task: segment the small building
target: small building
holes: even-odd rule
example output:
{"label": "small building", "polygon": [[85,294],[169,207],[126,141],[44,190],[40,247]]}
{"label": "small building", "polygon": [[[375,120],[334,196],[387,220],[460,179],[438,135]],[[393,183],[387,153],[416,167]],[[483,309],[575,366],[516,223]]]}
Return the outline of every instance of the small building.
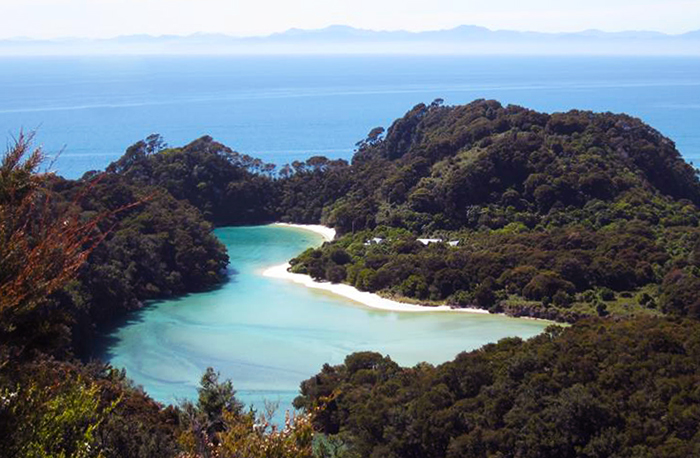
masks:
{"label": "small building", "polygon": [[418,239],[416,240],[424,245],[428,245],[432,243],[440,243],[444,241],[441,239]]}
{"label": "small building", "polygon": [[365,246],[369,246],[373,244],[379,244],[383,243],[384,239],[380,237],[375,237],[370,240],[365,241],[364,244]]}
{"label": "small building", "polygon": [[453,247],[455,247],[459,245],[459,241],[457,240],[453,240],[455,241],[449,241],[448,244]]}

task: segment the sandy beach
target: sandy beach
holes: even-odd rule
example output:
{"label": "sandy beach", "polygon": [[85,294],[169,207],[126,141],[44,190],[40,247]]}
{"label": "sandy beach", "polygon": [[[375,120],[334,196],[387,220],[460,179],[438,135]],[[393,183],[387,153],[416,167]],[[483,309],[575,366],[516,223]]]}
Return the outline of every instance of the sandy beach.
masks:
{"label": "sandy beach", "polygon": [[[376,294],[361,291],[347,284],[333,284],[329,282],[321,282],[315,281],[307,275],[292,273],[288,271],[290,264],[287,263],[270,267],[263,272],[263,276],[291,281],[312,288],[328,291],[359,303],[371,308],[388,311],[403,312],[454,312],[488,314],[487,310],[472,308],[453,308],[449,306],[426,306],[404,303],[384,298]],[[312,225],[281,223],[274,223],[273,226],[290,227],[311,231],[322,236],[328,241],[332,241],[336,235],[335,229],[320,225]]]}
{"label": "sandy beach", "polygon": [[336,235],[336,230],[332,228],[321,225],[294,224],[277,222],[272,224],[272,226],[289,227],[301,229],[310,231],[318,234],[324,237],[326,241],[333,241]]}
{"label": "sandy beach", "polygon": [[448,306],[437,306],[433,307],[404,303],[384,298],[376,294],[361,291],[347,284],[334,284],[327,282],[318,282],[313,280],[310,276],[288,272],[289,262],[266,269],[263,273],[265,277],[282,279],[295,282],[310,288],[320,289],[334,293],[364,305],[371,308],[388,311],[403,312],[439,312],[470,313],[489,314],[487,310],[472,308],[452,308]]}

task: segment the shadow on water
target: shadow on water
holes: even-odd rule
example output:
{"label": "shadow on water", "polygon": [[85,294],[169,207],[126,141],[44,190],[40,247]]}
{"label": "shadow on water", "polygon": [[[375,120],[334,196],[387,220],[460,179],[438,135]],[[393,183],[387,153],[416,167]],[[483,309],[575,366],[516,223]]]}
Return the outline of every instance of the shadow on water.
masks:
{"label": "shadow on water", "polygon": [[145,301],[142,307],[128,312],[121,316],[115,318],[106,323],[99,326],[93,344],[88,352],[80,357],[84,362],[95,361],[107,362],[116,356],[113,352],[114,347],[119,343],[118,331],[122,328],[143,323],[145,322],[144,315],[152,308],[164,302],[181,301],[185,301],[193,295],[211,292],[219,290],[229,285],[237,282],[238,271],[232,267],[228,266],[223,271],[225,275],[222,281],[216,285],[196,291],[173,297]]}

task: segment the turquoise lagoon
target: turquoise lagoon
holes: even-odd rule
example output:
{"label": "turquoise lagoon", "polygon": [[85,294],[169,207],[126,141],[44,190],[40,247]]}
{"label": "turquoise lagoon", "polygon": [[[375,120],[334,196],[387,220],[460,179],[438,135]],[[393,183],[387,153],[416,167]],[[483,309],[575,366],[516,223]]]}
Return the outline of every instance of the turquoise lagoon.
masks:
{"label": "turquoise lagoon", "polygon": [[219,228],[215,233],[227,247],[231,259],[229,281],[219,289],[154,303],[131,315],[126,322],[104,337],[105,352],[102,356],[117,368],[126,368],[128,376],[141,386],[156,400],[167,403],[195,397],[199,379],[207,366],[214,366],[224,377],[232,379],[240,399],[261,408],[264,400],[279,402],[281,411],[290,407],[302,381],[317,373],[324,363],[339,364],[351,352],[370,350],[387,354],[400,364],[410,366],[423,361],[438,364],[451,359],[460,352],[473,349],[508,336],[532,337],[548,326],[545,322],[490,315],[445,312],[405,313],[378,311],[327,292],[308,288],[285,280],[263,277],[262,272],[268,267],[284,263],[307,248],[320,245],[324,240],[318,235],[302,229],[270,226]]}

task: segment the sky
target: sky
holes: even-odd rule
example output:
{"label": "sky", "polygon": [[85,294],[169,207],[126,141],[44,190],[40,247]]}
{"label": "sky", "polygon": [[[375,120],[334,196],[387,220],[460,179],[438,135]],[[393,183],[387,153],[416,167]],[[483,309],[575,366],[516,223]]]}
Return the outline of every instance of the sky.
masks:
{"label": "sky", "polygon": [[652,30],[675,34],[700,29],[700,0],[309,0],[0,0],[0,38],[21,37],[41,38],[78,37],[103,38],[142,33],[154,35],[170,34],[185,35],[200,32],[242,36],[265,35],[293,28],[313,29],[338,24],[377,30],[409,30],[413,31],[445,29],[464,24],[484,26],[493,29],[525,30],[547,32],[570,32],[591,29],[610,31],[633,30]]}

